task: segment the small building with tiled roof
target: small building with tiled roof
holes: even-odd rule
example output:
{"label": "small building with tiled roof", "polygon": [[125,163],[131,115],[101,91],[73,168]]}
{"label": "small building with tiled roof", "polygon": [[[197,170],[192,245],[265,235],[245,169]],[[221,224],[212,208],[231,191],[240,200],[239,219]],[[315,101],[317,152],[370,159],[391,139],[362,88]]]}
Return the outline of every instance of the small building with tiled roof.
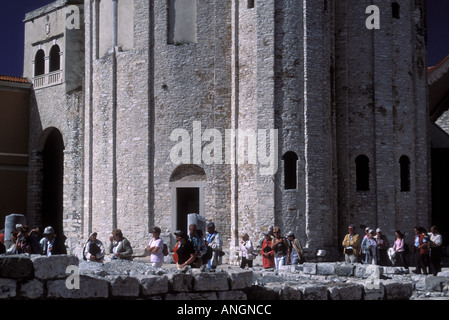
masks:
{"label": "small building with tiled roof", "polygon": [[27,78],[14,76],[0,75],[0,182],[0,216],[9,213],[21,213],[26,212],[27,206],[28,155],[28,150],[30,106],[30,101],[32,89],[32,84]]}
{"label": "small building with tiled roof", "polygon": [[0,75],[0,81],[5,82],[20,83],[27,84],[31,84],[31,83],[27,78],[23,77],[12,76],[4,75]]}

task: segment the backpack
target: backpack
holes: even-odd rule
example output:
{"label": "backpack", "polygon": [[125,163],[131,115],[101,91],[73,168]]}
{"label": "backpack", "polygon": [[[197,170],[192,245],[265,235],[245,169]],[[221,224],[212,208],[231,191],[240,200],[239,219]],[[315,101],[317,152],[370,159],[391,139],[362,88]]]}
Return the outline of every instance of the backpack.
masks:
{"label": "backpack", "polygon": [[168,256],[169,254],[168,248],[166,244],[164,242],[163,249],[163,254],[164,256]]}
{"label": "backpack", "polygon": [[404,242],[404,246],[403,244],[404,250],[404,255],[408,255],[410,252],[410,250],[408,244]]}

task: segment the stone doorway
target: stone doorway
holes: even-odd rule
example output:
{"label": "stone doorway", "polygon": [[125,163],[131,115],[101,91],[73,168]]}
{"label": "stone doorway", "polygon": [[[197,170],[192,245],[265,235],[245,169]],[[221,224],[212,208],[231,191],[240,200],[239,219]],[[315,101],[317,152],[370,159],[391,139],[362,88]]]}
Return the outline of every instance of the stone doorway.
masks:
{"label": "stone doorway", "polygon": [[64,156],[63,152],[64,148],[64,144],[62,136],[59,130],[54,128],[50,129],[46,138],[42,152],[42,198],[41,219],[43,227],[52,226],[57,234],[63,234],[63,168]]}
{"label": "stone doorway", "polygon": [[191,213],[198,213],[199,215],[200,209],[200,188],[195,188],[178,187],[176,190],[177,222],[176,220],[177,225],[176,229],[188,232],[187,231],[188,227],[187,222],[187,215]]}
{"label": "stone doorway", "polygon": [[201,167],[194,165],[181,165],[174,170],[170,178],[170,182],[172,205],[171,230],[180,230],[186,232],[188,227],[187,222],[187,215],[191,213],[196,213],[204,217],[204,190],[207,184],[206,179],[206,175],[204,171]]}

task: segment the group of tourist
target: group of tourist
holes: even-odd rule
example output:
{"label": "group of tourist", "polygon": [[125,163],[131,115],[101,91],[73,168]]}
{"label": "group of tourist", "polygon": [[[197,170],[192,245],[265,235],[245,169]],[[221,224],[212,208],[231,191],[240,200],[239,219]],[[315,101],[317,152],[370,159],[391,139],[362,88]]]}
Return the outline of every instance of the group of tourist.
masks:
{"label": "group of tourist", "polygon": [[[423,227],[419,226],[414,227],[415,236],[411,251],[405,241],[403,233],[399,230],[395,230],[395,240],[392,247],[380,228],[375,230],[367,227],[363,239],[357,234],[354,225],[350,225],[342,243],[345,261],[349,263],[359,262],[384,266],[396,266],[409,267],[409,253],[414,253],[416,268],[412,271],[417,274],[436,274],[441,271],[441,261],[443,253],[442,244],[442,237],[437,227],[432,225],[429,234]],[[253,262],[257,255],[261,255],[263,268],[271,268],[278,269],[282,266],[289,264],[294,265],[304,261],[304,253],[301,243],[295,236],[293,232],[288,232],[284,238],[281,233],[281,228],[270,226],[255,247],[246,232],[242,235],[239,252],[241,260],[240,268],[253,267]],[[215,228],[215,224],[211,222],[206,225],[207,233],[205,237],[195,224],[190,224],[188,232],[178,230],[174,232],[177,242],[173,250],[173,259],[180,271],[189,268],[199,268],[213,270],[222,263],[223,252],[221,235]],[[38,254],[50,256],[57,254],[66,254],[65,236],[56,234],[51,225],[45,228],[37,227],[30,230],[28,226],[17,224],[15,229],[11,233],[9,241],[0,241],[0,254]],[[108,251],[112,259],[133,259],[133,249],[129,240],[124,237],[120,229],[114,229],[109,239]],[[150,263],[155,267],[161,268],[165,258],[169,253],[168,247],[160,237],[162,230],[158,227],[154,227],[152,231],[152,237],[145,250],[150,256]],[[83,249],[83,259],[91,261],[103,262],[106,252],[105,247],[94,231],[89,237]]]}
{"label": "group of tourist", "polygon": [[[355,231],[355,225],[349,225],[348,231],[342,243],[346,262],[351,263],[359,262],[384,266],[401,266],[407,268],[409,267],[408,256],[410,252],[409,245],[405,242],[404,235],[400,230],[395,230],[395,239],[394,243],[391,247],[385,235],[382,234],[382,230],[378,228],[375,230],[368,227],[365,230],[365,235],[362,240]],[[441,261],[443,252],[442,247],[442,237],[437,227],[433,225],[429,233],[421,226],[416,226],[414,229],[415,236],[414,237],[413,250],[416,267],[412,272],[416,274],[426,274],[431,273],[434,275],[441,271]]]}
{"label": "group of tourist", "polygon": [[[215,224],[212,222],[206,226],[207,236],[204,238],[202,233],[195,224],[190,224],[188,233],[178,230],[174,232],[177,242],[173,250],[173,258],[179,270],[184,270],[188,268],[202,268],[211,270],[215,270],[217,266],[221,264],[224,253],[222,250],[222,242],[220,234],[215,229]],[[158,227],[154,227],[152,231],[152,237],[148,245],[145,250],[150,256],[150,262],[153,266],[158,268],[162,267],[164,261],[164,257],[169,254],[167,246],[160,237],[162,230]],[[114,229],[109,239],[109,245],[108,252],[112,255],[110,259],[132,259],[133,254],[133,250],[129,240],[124,237],[120,229]],[[83,257],[85,260],[103,262],[106,252],[105,247],[101,241],[97,239],[97,233],[92,233],[90,236],[83,249]]]}
{"label": "group of tourist", "polygon": [[288,232],[286,237],[282,236],[280,228],[270,226],[267,232],[263,234],[264,238],[261,242],[261,248],[260,253],[262,257],[262,266],[267,269],[270,268],[278,269],[282,266],[290,264],[295,265],[304,261],[304,252],[300,241],[295,236],[293,232]]}
{"label": "group of tourist", "polygon": [[30,230],[30,229],[27,225],[17,224],[12,232],[11,232],[9,241],[5,239],[3,233],[3,241],[0,241],[0,254],[39,254],[48,256],[67,253],[66,248],[64,244],[65,240],[64,236],[56,234],[54,230],[51,226],[47,227],[42,231],[43,227],[37,227]]}
{"label": "group of tourist", "polygon": [[[224,253],[221,248],[223,244],[220,233],[216,229],[212,221],[206,225],[207,234],[205,237],[195,224],[190,224],[188,233],[178,230],[173,233],[177,242],[173,249],[173,259],[180,271],[188,268],[198,268],[214,270],[221,264]],[[281,236],[281,228],[270,226],[264,234],[264,238],[259,241],[263,267],[279,269],[280,266],[288,264],[297,264],[304,260],[304,253],[300,241],[296,239],[293,232],[289,232],[286,237]],[[168,248],[160,237],[162,230],[158,227],[154,227],[152,232],[153,236],[145,250],[150,256],[150,263],[155,267],[161,267],[164,261],[164,256],[168,255]],[[113,231],[110,238],[109,251],[113,259],[131,259],[133,250],[128,240],[124,238],[122,232],[118,229]],[[84,247],[83,251],[85,260],[102,262],[106,253],[105,246],[96,237],[97,233],[92,233]],[[254,246],[247,233],[242,235],[240,247],[241,268],[252,267],[253,261],[259,252]]]}

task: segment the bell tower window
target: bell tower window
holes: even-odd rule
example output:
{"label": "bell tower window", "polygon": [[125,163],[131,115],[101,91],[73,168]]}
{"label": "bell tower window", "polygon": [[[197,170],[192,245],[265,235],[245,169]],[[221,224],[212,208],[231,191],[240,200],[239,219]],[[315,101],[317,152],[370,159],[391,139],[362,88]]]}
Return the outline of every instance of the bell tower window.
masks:
{"label": "bell tower window", "polygon": [[58,45],[53,45],[50,51],[50,67],[49,71],[52,72],[60,70],[60,49]]}
{"label": "bell tower window", "polygon": [[43,50],[41,49],[39,50],[38,50],[35,56],[34,67],[34,77],[42,75],[45,73],[45,54]]}

